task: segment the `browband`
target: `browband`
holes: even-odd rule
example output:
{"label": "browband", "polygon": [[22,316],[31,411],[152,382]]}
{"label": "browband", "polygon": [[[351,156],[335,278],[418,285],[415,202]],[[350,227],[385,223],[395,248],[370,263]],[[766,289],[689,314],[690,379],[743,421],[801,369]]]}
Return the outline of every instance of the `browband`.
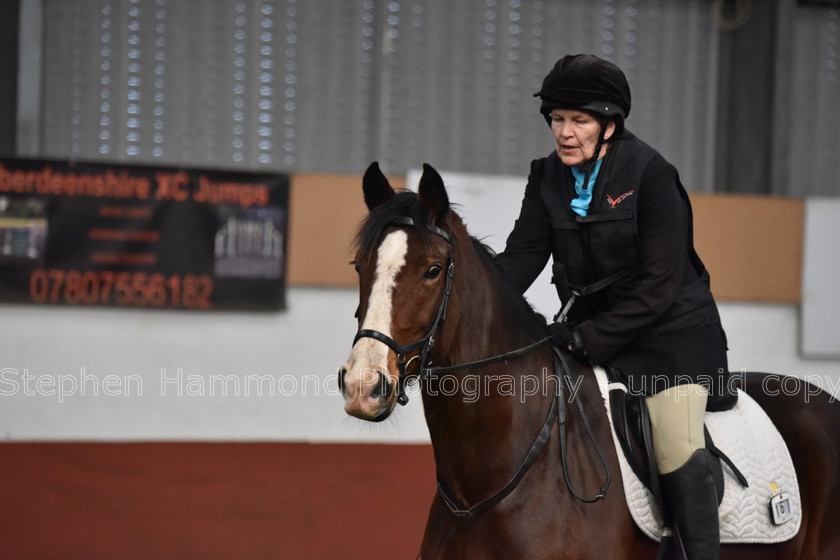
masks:
{"label": "browband", "polygon": [[[454,242],[448,232],[433,224],[427,224],[426,227],[429,231],[441,237],[451,245],[454,246]],[[414,221],[411,217],[404,216],[394,218],[390,223],[397,226],[417,227]]]}

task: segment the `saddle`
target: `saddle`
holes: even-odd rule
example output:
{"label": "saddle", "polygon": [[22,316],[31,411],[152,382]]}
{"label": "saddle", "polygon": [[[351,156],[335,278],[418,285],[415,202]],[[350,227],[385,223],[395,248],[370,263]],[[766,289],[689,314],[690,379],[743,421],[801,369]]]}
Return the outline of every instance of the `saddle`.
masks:
{"label": "saddle", "polygon": [[[716,463],[713,468],[720,507],[721,543],[779,543],[790,539],[798,533],[803,513],[795,469],[785,442],[767,415],[749,395],[738,388],[735,398],[717,399],[712,401],[713,410],[727,412],[707,412],[704,425],[707,447]],[[643,533],[660,544],[660,553],[667,557],[669,537],[668,520],[662,518],[663,511],[652,447],[652,439],[647,409],[641,397],[629,395],[620,373],[613,368],[609,371],[595,366],[594,373],[610,421],[614,444],[617,451],[626,501],[632,517]]]}
{"label": "saddle", "polygon": [[[626,460],[638,478],[650,491],[661,507],[662,503],[652,439],[650,419],[642,396],[629,394],[623,390],[610,390],[609,395],[612,424]],[[721,462],[726,463],[741,484],[747,488],[748,483],[745,477],[729,458],[715,445],[708,430],[704,425],[706,448],[711,452],[713,459],[713,474],[718,495],[718,503],[722,503],[724,488],[724,480]],[[714,395],[710,395],[706,410],[710,412],[718,412],[732,409],[737,404],[738,394],[727,390]],[[605,369],[610,387],[627,386],[618,367],[608,365]]]}

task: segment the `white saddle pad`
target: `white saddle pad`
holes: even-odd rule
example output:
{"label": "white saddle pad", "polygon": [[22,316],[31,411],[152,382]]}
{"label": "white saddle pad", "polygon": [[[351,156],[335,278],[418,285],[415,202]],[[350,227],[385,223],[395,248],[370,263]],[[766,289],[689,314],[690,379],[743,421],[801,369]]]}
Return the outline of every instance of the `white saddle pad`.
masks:
{"label": "white saddle pad", "polygon": [[[725,487],[724,497],[719,510],[722,543],[776,543],[791,539],[799,532],[802,516],[800,493],[797,478],[787,446],[768,416],[750,396],[739,390],[737,405],[731,411],[706,413],[706,425],[716,446],[728,456],[749,482],[749,488],[744,488],[731,472],[727,465],[723,464]],[[641,530],[653,540],[660,541],[663,529],[660,513],[649,491],[634,473],[625,458],[613,427],[612,434],[619,459],[625,495],[632,517]],[[612,428],[608,391],[613,390],[627,390],[623,385],[609,385],[605,371],[597,366],[595,372]],[[780,506],[787,511],[787,520],[779,525],[774,522],[770,500],[781,493],[789,502]]]}

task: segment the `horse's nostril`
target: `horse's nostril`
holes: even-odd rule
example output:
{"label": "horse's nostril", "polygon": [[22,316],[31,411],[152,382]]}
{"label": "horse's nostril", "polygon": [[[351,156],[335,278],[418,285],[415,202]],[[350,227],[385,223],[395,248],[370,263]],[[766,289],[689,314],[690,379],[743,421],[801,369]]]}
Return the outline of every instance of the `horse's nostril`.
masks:
{"label": "horse's nostril", "polygon": [[386,377],[381,373],[379,373],[377,382],[371,391],[370,396],[373,399],[379,399],[381,398],[388,399],[393,392],[393,387]]}
{"label": "horse's nostril", "polygon": [[347,368],[343,367],[339,367],[337,374],[338,380],[338,386],[341,393],[344,394],[345,390],[345,376],[347,372]]}

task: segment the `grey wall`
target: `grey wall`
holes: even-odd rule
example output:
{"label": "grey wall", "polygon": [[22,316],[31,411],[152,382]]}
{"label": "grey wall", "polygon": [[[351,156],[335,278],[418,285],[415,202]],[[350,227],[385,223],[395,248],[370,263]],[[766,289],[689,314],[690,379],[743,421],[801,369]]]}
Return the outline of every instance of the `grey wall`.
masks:
{"label": "grey wall", "polygon": [[273,168],[291,171],[358,173],[374,158],[391,174],[401,174],[425,161],[448,170],[526,175],[529,161],[551,151],[552,141],[532,96],[555,61],[567,53],[590,52],[612,59],[626,70],[635,98],[629,127],[658,147],[679,166],[685,183],[698,190],[712,189],[718,33],[707,0],[664,1],[660,0],[460,0],[454,3],[437,0],[83,0],[24,0],[42,6],[43,68],[24,68],[43,75],[41,121],[34,156],[222,167]]}
{"label": "grey wall", "polygon": [[[591,52],[615,61],[627,72],[635,100],[628,126],[676,164],[689,190],[767,193],[797,196],[839,194],[840,186],[833,164],[840,145],[840,88],[837,81],[840,9],[788,1],[732,3],[719,0],[460,0],[454,3],[437,0],[22,0],[21,106],[0,98],[6,117],[19,111],[18,154],[27,156],[296,171],[358,173],[374,158],[391,174],[401,174],[425,161],[456,171],[525,175],[530,160],[550,150],[551,142],[531,96],[557,57],[574,52]],[[17,65],[6,50],[5,64]],[[726,6],[747,8],[735,13]]]}

